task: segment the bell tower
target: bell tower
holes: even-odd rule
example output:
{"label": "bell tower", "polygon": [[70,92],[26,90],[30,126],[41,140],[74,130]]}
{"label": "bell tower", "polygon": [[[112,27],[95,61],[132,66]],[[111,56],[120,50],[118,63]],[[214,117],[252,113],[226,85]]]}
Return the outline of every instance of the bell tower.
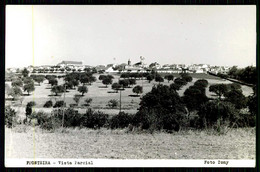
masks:
{"label": "bell tower", "polygon": [[128,65],[131,66],[131,62],[129,58],[128,63]]}

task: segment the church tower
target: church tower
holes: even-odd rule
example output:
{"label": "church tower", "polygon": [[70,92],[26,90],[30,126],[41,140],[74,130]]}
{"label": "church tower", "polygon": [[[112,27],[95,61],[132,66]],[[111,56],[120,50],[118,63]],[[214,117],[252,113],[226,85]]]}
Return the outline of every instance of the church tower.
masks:
{"label": "church tower", "polygon": [[128,66],[131,66],[131,62],[129,58],[128,62]]}

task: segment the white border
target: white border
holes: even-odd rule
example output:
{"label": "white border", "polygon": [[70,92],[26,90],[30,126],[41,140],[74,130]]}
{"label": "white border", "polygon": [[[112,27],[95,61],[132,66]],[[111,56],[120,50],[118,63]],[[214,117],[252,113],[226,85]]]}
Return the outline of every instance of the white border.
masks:
{"label": "white border", "polygon": [[[255,160],[240,160],[220,159],[211,159],[189,160],[173,160],[163,159],[159,160],[155,159],[149,160],[122,160],[100,159],[51,159],[38,158],[34,159],[5,159],[5,167],[91,167],[147,167],[255,167]],[[228,164],[219,164],[219,161],[224,161]],[[31,164],[36,161],[38,161],[38,164]],[[75,164],[75,162],[81,163],[83,164]]]}

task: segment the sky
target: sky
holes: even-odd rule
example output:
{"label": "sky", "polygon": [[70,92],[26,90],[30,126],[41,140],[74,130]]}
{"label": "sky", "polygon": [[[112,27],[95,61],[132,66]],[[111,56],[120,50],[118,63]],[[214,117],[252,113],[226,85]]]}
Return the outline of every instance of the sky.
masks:
{"label": "sky", "polygon": [[206,64],[222,66],[235,66],[243,67],[256,64],[256,6],[252,5],[226,6],[207,6],[141,5],[126,5],[122,6],[118,5],[101,5],[97,6],[93,5],[60,5],[56,6],[46,5],[6,5],[6,68],[11,67],[26,67],[30,65],[38,66],[41,65],[55,65],[64,60],[82,61],[86,65],[90,65],[94,66],[115,63],[119,64],[123,63],[127,63],[128,59],[135,63],[140,61],[140,56],[144,57],[144,63],[148,65],[153,62],[157,62],[162,65],[167,64]]}

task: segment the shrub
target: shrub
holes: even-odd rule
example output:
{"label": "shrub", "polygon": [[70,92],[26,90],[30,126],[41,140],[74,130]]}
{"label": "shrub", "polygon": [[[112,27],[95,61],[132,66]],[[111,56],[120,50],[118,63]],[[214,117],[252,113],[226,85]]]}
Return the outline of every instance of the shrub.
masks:
{"label": "shrub", "polygon": [[154,78],[154,76],[150,74],[146,76],[146,78],[149,82],[150,83]]}
{"label": "shrub", "polygon": [[78,105],[80,101],[81,97],[81,95],[79,95],[75,94],[73,98],[73,99],[76,103]]}
{"label": "shrub", "polygon": [[241,127],[255,127],[256,125],[256,116],[251,114],[252,113],[245,111],[247,110],[240,110],[240,112],[238,118],[237,117],[235,124],[234,122],[234,126]]}
{"label": "shrub", "polygon": [[[82,118],[82,114],[79,114],[77,110],[74,110],[73,108],[69,108],[65,110],[64,111],[64,122],[63,126],[66,127],[73,127],[80,126],[80,125]],[[53,111],[53,117],[57,119],[56,121],[60,121],[62,122],[63,115],[63,111],[62,109],[58,109]],[[61,126],[61,123],[60,124]]]}
{"label": "shrub", "polygon": [[123,79],[125,80],[119,80],[119,84],[122,85],[123,89],[124,88],[128,87],[129,83],[129,80],[127,79]]}
{"label": "shrub", "polygon": [[81,123],[82,126],[90,128],[95,128],[93,129],[104,127],[108,122],[108,115],[102,112],[98,111],[96,112],[91,109],[88,109],[84,115],[83,115]]}
{"label": "shrub", "polygon": [[31,121],[32,115],[31,117],[32,113],[32,107],[36,105],[37,104],[33,101],[31,101],[27,103],[26,107],[25,111],[26,109],[26,118],[29,118]]}
{"label": "shrub", "polygon": [[109,100],[108,104],[106,105],[111,108],[115,108],[118,107],[118,103],[119,105],[118,100],[114,99],[110,99],[112,100]]}
{"label": "shrub", "polygon": [[168,87],[170,86],[162,85],[158,85],[153,87],[151,91],[145,95],[143,97],[140,103],[140,108],[138,112],[135,116],[134,123],[137,124],[142,124],[142,128],[145,129],[153,129],[151,130],[158,129],[173,130],[178,131],[180,128],[182,124],[182,119],[187,112],[178,93],[173,90]]}
{"label": "shrub", "polygon": [[118,91],[121,87],[122,86],[118,83],[113,83],[111,87],[112,87],[113,90],[116,90],[117,93]]}
{"label": "shrub", "polygon": [[180,74],[182,78],[183,79],[187,82],[191,82],[193,78],[188,74],[187,73],[183,73],[181,74]]}
{"label": "shrub", "polygon": [[208,85],[208,81],[205,79],[201,79],[197,80],[194,84],[194,86],[197,86],[206,88]]}
{"label": "shrub", "polygon": [[53,108],[60,107],[64,107],[62,106],[66,107],[66,103],[63,101],[58,101],[54,104]]}
{"label": "shrub", "polygon": [[9,128],[11,128],[15,123],[16,125],[16,114],[15,110],[10,107],[11,106],[6,106],[5,109],[5,125]]}
{"label": "shrub", "polygon": [[92,101],[92,98],[89,98],[85,99],[85,102],[87,106],[91,106],[90,105]]}
{"label": "shrub", "polygon": [[245,108],[247,105],[247,98],[243,95],[242,90],[238,90],[232,89],[232,90],[228,92],[224,95],[225,97],[225,101],[227,101],[233,103],[235,106],[235,108],[240,109]]}
{"label": "shrub", "polygon": [[175,79],[174,82],[176,84],[182,87],[183,86],[187,84],[187,81],[182,78],[179,78],[179,77]]}
{"label": "shrub", "polygon": [[142,87],[138,85],[134,87],[132,91],[138,95],[141,93],[143,93],[143,87]]}
{"label": "shrub", "polygon": [[27,107],[28,106],[32,107],[36,105],[35,101],[31,101],[27,103]]}
{"label": "shrub", "polygon": [[213,100],[215,101],[210,101],[206,103],[201,106],[198,112],[198,114],[203,123],[203,127],[208,128],[206,127],[210,127],[214,125],[218,122],[221,123],[218,125],[224,124],[222,123],[229,122],[230,124],[234,124],[232,123],[235,122],[238,117],[238,111],[237,111],[232,103],[220,101],[218,100]]}
{"label": "shrub", "polygon": [[48,102],[47,100],[43,107],[48,108],[52,107],[53,105],[53,103],[50,99]]}
{"label": "shrub", "polygon": [[51,92],[55,93],[55,97],[56,96],[60,93],[66,92],[65,91],[65,87],[62,85],[56,85],[52,87]]}
{"label": "shrub", "polygon": [[130,115],[124,112],[121,112],[117,115],[113,116],[110,120],[110,125],[111,129],[119,128],[123,128],[128,127],[128,125],[132,123],[133,117],[133,115]]}
{"label": "shrub", "polygon": [[155,78],[155,80],[157,83],[158,81],[160,85],[161,82],[164,82],[164,79],[159,75],[158,74]]}

